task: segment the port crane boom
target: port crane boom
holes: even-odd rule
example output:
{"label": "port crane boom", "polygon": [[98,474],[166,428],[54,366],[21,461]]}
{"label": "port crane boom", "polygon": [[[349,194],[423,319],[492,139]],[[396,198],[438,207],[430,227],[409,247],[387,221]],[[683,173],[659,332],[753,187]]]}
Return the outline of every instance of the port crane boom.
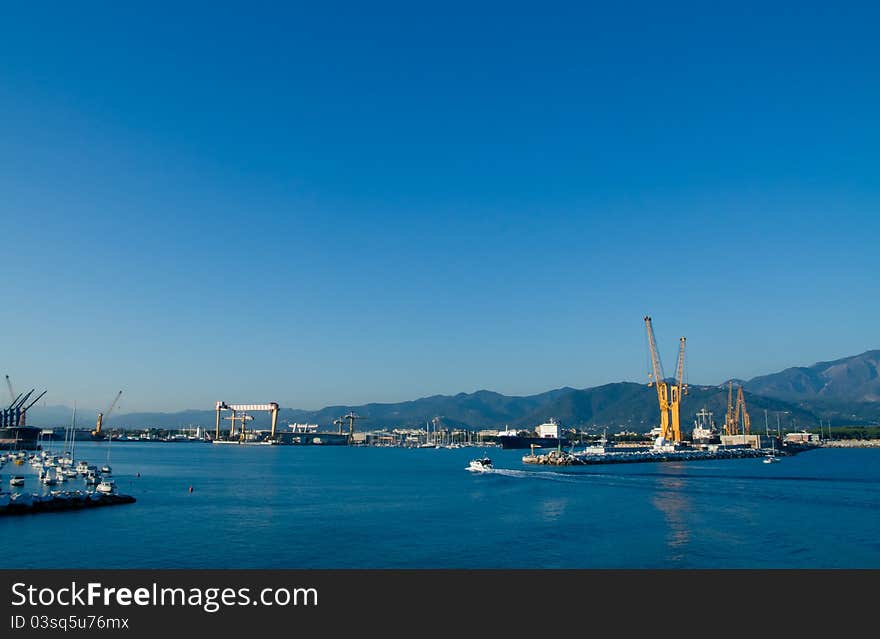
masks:
{"label": "port crane boom", "polygon": [[676,369],[675,385],[671,389],[670,405],[671,421],[671,427],[675,442],[681,441],[680,414],[680,404],[682,396],[688,394],[688,386],[684,381],[685,351],[686,337],[680,337],[679,351]]}
{"label": "port crane boom", "polygon": [[7,410],[11,410],[18,402],[21,399],[22,395],[20,392],[17,396],[15,396],[10,404],[7,408]]}
{"label": "port crane boom", "polygon": [[726,410],[724,430],[726,435],[738,435],[738,421],[734,409],[732,387],[732,381],[729,381],[728,386],[727,411]]}
{"label": "port crane boom", "polygon": [[47,390],[45,390],[34,399],[25,407],[23,408],[23,412],[27,411],[28,410],[47,393]]}
{"label": "port crane boom", "polygon": [[96,427],[94,431],[92,431],[92,436],[100,436],[104,417],[108,417],[112,411],[116,405],[122,393],[121,389],[117,394],[107,410],[103,412],[99,412],[97,418]]}
{"label": "port crane boom", "polygon": [[660,411],[660,436],[663,441],[672,442],[678,442],[682,441],[680,425],[680,403],[682,395],[687,393],[687,385],[683,383],[684,375],[685,337],[680,337],[679,354],[676,369],[676,376],[674,385],[670,387],[665,378],[658,350],[650,316],[645,316],[645,322],[652,367],[652,371],[649,375],[649,386],[656,386]]}
{"label": "port crane boom", "polygon": [[16,401],[16,394],[13,388],[9,375],[7,374],[5,377],[10,397],[13,402]]}
{"label": "port crane boom", "polygon": [[738,427],[741,417],[743,432],[746,436],[750,434],[750,417],[747,411],[744,395],[743,387],[741,385],[738,390],[736,404],[735,419]]}
{"label": "port crane boom", "polygon": [[645,321],[652,367],[652,373],[649,373],[649,378],[648,387],[655,385],[657,392],[660,412],[661,424],[660,422],[661,436],[665,439],[669,431],[669,413],[668,390],[660,359],[652,326],[652,321],[650,316],[646,316],[643,321]]}

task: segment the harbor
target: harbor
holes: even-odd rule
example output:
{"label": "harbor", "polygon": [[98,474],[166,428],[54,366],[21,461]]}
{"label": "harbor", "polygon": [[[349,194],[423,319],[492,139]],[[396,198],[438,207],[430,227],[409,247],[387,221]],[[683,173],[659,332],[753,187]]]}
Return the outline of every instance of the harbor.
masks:
{"label": "harbor", "polygon": [[[29,551],[18,553],[10,563],[17,567],[255,568],[285,566],[325,568],[468,567],[478,568],[703,567],[753,567],[758,564],[782,567],[880,566],[880,552],[872,541],[878,523],[875,506],[880,483],[878,449],[818,449],[766,466],[760,457],[687,462],[554,466],[522,463],[523,451],[474,447],[427,449],[371,446],[258,446],[169,445],[147,442],[113,443],[112,466],[119,492],[132,495],[137,501],[121,507],[96,507],[0,518],[0,535],[28,540]],[[78,456],[101,465],[106,457],[106,442],[77,444]],[[830,555],[821,544],[844,524],[849,532],[840,554]],[[492,472],[468,472],[469,461],[485,454],[492,460]],[[51,493],[36,483],[36,473],[24,473],[28,484],[18,491]],[[774,530],[774,543],[759,543],[766,529]],[[4,493],[12,470],[8,464],[2,471]],[[60,490],[81,488],[68,482]],[[60,534],[72,541],[59,544]],[[809,519],[809,531],[799,523]]]}

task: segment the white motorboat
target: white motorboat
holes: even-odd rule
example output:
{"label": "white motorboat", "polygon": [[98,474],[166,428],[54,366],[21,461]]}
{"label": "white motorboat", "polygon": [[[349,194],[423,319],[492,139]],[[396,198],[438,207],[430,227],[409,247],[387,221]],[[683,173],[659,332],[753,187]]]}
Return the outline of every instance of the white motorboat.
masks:
{"label": "white motorboat", "polygon": [[467,470],[474,472],[484,472],[491,471],[493,468],[492,463],[490,458],[484,456],[483,458],[474,459],[470,461]]}
{"label": "white motorboat", "polygon": [[115,483],[112,479],[103,479],[97,484],[96,489],[97,491],[103,494],[111,494],[115,493],[116,488]]}
{"label": "white motorboat", "polygon": [[12,476],[10,479],[10,486],[24,486],[25,482],[25,476]]}

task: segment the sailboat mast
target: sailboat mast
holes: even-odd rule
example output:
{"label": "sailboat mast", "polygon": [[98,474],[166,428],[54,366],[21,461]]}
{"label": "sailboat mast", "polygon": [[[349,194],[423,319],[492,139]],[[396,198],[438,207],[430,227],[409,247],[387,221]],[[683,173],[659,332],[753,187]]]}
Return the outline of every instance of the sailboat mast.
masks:
{"label": "sailboat mast", "polygon": [[75,458],[75,452],[76,430],[76,401],[74,401],[73,415],[71,433],[71,460],[73,461]]}

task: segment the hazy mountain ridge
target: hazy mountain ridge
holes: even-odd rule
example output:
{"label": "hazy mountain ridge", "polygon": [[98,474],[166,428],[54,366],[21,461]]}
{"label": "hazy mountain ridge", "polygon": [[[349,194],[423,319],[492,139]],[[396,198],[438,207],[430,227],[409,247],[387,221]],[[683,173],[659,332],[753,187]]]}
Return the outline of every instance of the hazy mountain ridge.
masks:
{"label": "hazy mountain ridge", "polygon": [[880,350],[872,350],[857,355],[826,362],[820,362],[808,367],[792,367],[776,373],[756,377],[746,383],[745,389],[757,394],[791,401],[816,400],[855,402],[880,402]]}
{"label": "hazy mountain ridge", "polygon": [[[438,418],[445,427],[531,429],[552,417],[566,427],[584,428],[598,431],[606,427],[613,432],[623,429],[644,432],[656,426],[659,420],[656,390],[644,384],[624,381],[583,389],[566,387],[528,396],[509,396],[487,390],[451,395],[435,395],[402,402],[328,406],[314,411],[281,407],[278,426],[286,429],[289,422],[317,423],[323,430],[337,430],[334,420],[352,411],[368,419],[356,422],[356,430],[400,427],[423,428],[428,421]],[[838,360],[818,363],[811,367],[793,367],[777,373],[756,377],[744,383],[745,397],[754,430],[763,430],[766,422],[772,429],[778,423],[785,427],[816,427],[820,420],[831,420],[836,425],[880,423],[880,350]],[[168,413],[142,412],[114,415],[104,423],[111,427],[140,428],[146,427],[179,428],[199,426],[214,429],[215,411],[208,409]],[[720,428],[723,424],[727,403],[727,382],[717,386],[692,385],[682,404],[682,428],[690,431],[697,412],[706,406]],[[28,414],[30,424],[40,426],[64,426],[71,422],[71,408],[59,406],[35,407]],[[79,427],[93,427],[97,411],[83,409],[77,411]],[[262,429],[269,425],[268,415],[256,413],[250,426]],[[229,421],[224,420],[220,428],[228,428]]]}

